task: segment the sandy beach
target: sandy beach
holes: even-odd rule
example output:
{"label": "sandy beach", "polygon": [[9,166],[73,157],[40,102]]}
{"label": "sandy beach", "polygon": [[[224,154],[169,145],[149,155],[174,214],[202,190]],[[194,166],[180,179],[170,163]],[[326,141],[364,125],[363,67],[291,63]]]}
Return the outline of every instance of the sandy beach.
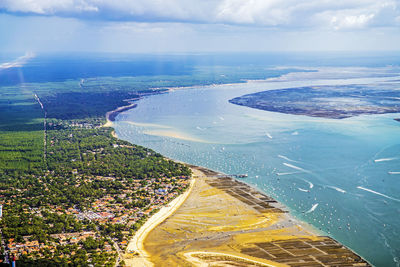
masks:
{"label": "sandy beach", "polygon": [[[105,127],[112,127],[114,126],[113,122],[118,114],[122,112],[136,107],[138,105],[135,103],[131,103],[130,105],[119,107],[117,109],[110,111],[106,113],[106,123],[102,126]],[[116,134],[115,130],[111,133],[113,137],[118,138],[117,134]],[[131,99],[134,100],[138,100],[136,99]]]}
{"label": "sandy beach", "polygon": [[[156,213],[150,217],[142,227],[138,230],[130,241],[127,247],[126,252],[124,259],[128,266],[141,266],[145,267],[154,265],[149,259],[149,255],[144,248],[143,243],[148,234],[157,226],[170,216],[182,205],[189,195],[195,183],[195,178],[192,177],[189,187],[185,192],[177,197],[173,200],[167,205],[163,207]],[[132,256],[130,252],[135,252],[139,255]]]}
{"label": "sandy beach", "polygon": [[118,114],[122,112],[136,107],[137,105],[136,103],[132,103],[126,106],[118,107],[117,109],[110,111],[106,113],[106,119],[107,121],[104,127],[112,127],[112,123],[115,119]]}

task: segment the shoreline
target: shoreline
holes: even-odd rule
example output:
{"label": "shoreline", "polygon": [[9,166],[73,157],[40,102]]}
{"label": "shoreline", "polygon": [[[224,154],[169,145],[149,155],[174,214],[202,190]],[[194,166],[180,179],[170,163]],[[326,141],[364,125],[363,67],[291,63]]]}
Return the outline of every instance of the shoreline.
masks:
{"label": "shoreline", "polygon": [[[150,92],[143,93],[139,93],[138,97],[126,99],[122,100],[129,103],[129,105],[117,107],[116,109],[109,111],[105,114],[106,118],[106,123],[102,126],[105,127],[113,127],[113,123],[118,115],[123,112],[137,107],[137,104],[133,102],[138,101],[144,97],[144,96],[148,96],[166,93],[167,93],[173,90],[169,88],[165,90],[161,89],[157,89]],[[118,138],[114,130],[113,132],[113,136],[117,138]]]}
{"label": "shoreline", "polygon": [[[136,107],[137,105],[136,103],[132,103],[126,106],[118,107],[117,109],[110,111],[106,113],[106,117],[107,123],[105,124],[111,124],[112,126],[112,122],[114,122],[117,115],[122,112]],[[108,127],[110,127],[109,125]]]}
{"label": "shoreline", "polygon": [[[134,237],[130,240],[123,257],[128,266],[154,266],[154,263],[149,260],[150,256],[144,247],[144,241],[155,228],[173,215],[186,201],[193,189],[195,183],[194,172],[193,172],[189,188],[166,205],[162,207],[159,211],[151,216],[139,230],[135,233]],[[230,178],[239,183],[241,183],[260,194],[268,198],[275,203],[274,208],[283,210],[283,213],[288,221],[292,224],[297,226],[303,230],[313,236],[320,237],[324,237],[319,230],[307,222],[299,220],[293,215],[288,212],[286,206],[272,198],[268,196],[263,192],[257,188],[241,180]],[[216,176],[217,180],[228,176],[223,173],[211,170],[205,167],[197,166],[187,163],[172,159],[171,160],[185,164],[193,170],[191,171],[197,170],[204,173],[204,177]],[[137,103],[131,103],[130,105],[121,107],[107,113],[106,115],[107,123],[103,126],[108,127],[113,127],[113,122],[118,114],[122,112],[136,107]],[[362,259],[367,265],[361,265],[364,266],[370,266],[368,262],[360,256],[331,237],[326,237],[333,240]],[[139,257],[133,257],[128,255],[129,251],[134,251],[138,253]],[[284,228],[288,226],[284,224],[282,225],[278,224],[277,228]],[[112,134],[116,139],[118,137],[113,130]]]}
{"label": "shoreline", "polygon": [[190,194],[194,186],[196,180],[194,173],[192,175],[189,187],[183,193],[179,195],[174,199],[154,214],[148,218],[148,219],[136,232],[129,242],[125,252],[125,254],[132,252],[136,253],[139,255],[132,258],[127,258],[126,255],[124,260],[132,266],[154,266],[154,264],[148,260],[149,256],[147,252],[144,247],[144,241],[148,235],[151,231],[165,220],[177,210],[185,201]]}

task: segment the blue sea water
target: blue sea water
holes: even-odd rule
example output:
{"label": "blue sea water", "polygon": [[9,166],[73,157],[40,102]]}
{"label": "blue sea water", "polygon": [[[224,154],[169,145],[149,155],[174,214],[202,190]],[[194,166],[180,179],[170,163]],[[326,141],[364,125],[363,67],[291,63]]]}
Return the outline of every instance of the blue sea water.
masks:
{"label": "blue sea water", "polygon": [[275,113],[235,105],[228,102],[231,98],[258,91],[314,85],[335,84],[372,84],[394,79],[386,77],[372,77],[376,70],[367,69],[357,70],[356,78],[341,79],[343,69],[329,69],[330,74],[322,75],[317,72],[314,76],[290,75],[285,79],[213,86],[200,86],[147,97],[138,102],[138,107],[118,115],[115,125],[116,133],[121,138],[153,149],[171,158],[207,167],[230,174],[248,173],[249,177],[244,180],[285,204],[294,216],[309,223],[324,234],[329,235],[351,248],[376,266],[399,266],[400,246],[400,173],[400,131],[400,123],[393,120],[400,114],[366,115],[339,120]]}

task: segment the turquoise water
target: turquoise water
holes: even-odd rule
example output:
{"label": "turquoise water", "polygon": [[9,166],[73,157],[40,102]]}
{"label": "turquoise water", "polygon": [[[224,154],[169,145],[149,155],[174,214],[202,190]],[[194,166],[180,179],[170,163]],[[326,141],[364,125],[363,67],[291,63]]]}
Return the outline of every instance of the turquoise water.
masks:
{"label": "turquoise water", "polygon": [[376,266],[399,266],[400,244],[400,123],[393,120],[398,114],[360,116],[342,120],[315,118],[262,111],[228,103],[229,99],[249,93],[273,89],[326,84],[357,84],[381,82],[389,78],[367,78],[322,80],[320,76],[304,78],[300,75],[279,81],[264,81],[182,89],[165,94],[146,97],[138,102],[138,107],[120,114],[115,123],[116,134],[121,138],[153,149],[169,157],[186,162],[204,166],[230,174],[248,173],[249,177],[244,180],[285,204],[294,216],[313,225],[324,234],[329,235],[351,248]]}

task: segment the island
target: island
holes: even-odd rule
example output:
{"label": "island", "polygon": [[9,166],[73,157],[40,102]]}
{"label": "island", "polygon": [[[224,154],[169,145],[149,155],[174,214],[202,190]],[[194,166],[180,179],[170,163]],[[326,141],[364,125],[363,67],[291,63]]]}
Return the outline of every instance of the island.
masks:
{"label": "island", "polygon": [[263,91],[234,98],[229,101],[230,103],[267,111],[284,113],[298,115],[302,115],[335,119],[342,119],[360,115],[369,114],[400,113],[400,91],[393,90],[399,83],[384,83],[386,84],[362,85],[345,85],[323,86],[314,86]]}

